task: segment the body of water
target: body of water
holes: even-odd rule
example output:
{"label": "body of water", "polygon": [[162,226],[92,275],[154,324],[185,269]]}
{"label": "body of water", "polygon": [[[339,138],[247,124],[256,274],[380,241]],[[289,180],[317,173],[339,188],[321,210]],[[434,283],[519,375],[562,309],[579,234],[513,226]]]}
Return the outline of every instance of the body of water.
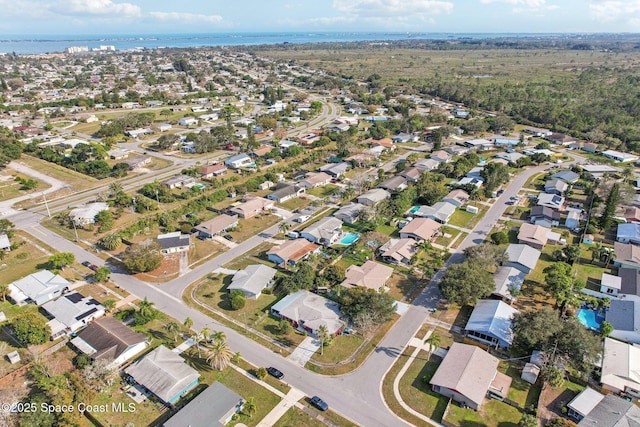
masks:
{"label": "body of water", "polygon": [[[368,33],[360,32],[285,32],[281,33],[237,33],[191,34],[133,35],[0,35],[0,53],[37,54],[64,52],[67,47],[74,46],[87,46],[91,49],[104,45],[113,45],[118,50],[163,48],[161,47],[179,48],[217,46],[259,45],[264,44],[300,43],[378,41],[416,40],[423,39],[435,40],[456,39],[512,38],[517,37],[543,37],[554,36],[550,34],[537,34],[479,33],[468,34],[456,33],[409,33],[375,32]],[[556,35],[562,37],[567,37],[567,35]]]}
{"label": "body of water", "polygon": [[604,320],[604,316],[599,310],[586,308],[582,308],[578,310],[576,315],[579,321],[585,326],[593,330],[598,331],[600,330],[601,325]]}

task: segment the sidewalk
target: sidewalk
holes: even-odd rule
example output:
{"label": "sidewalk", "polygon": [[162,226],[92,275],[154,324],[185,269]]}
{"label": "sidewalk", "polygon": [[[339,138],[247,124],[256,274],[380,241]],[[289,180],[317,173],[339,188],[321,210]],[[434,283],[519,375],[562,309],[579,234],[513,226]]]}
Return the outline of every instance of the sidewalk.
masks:
{"label": "sidewalk", "polygon": [[303,392],[295,388],[291,388],[291,389],[275,407],[257,424],[257,427],[269,427],[274,425],[290,408],[295,406],[299,400],[305,396]]}

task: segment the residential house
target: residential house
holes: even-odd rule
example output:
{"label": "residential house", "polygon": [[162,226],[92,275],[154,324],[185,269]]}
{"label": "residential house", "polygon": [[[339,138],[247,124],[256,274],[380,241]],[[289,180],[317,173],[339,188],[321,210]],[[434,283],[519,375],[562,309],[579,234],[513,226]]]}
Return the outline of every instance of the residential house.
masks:
{"label": "residential house", "polygon": [[157,236],[157,240],[162,248],[162,254],[170,254],[174,253],[187,252],[190,246],[190,234],[183,234],[179,231],[168,233],[162,234]]}
{"label": "residential house", "polygon": [[443,150],[453,156],[462,156],[466,154],[472,150],[468,147],[455,144],[454,145],[450,145],[443,148]]}
{"label": "residential house", "polygon": [[503,153],[496,154],[495,159],[500,159],[504,160],[508,163],[512,163],[514,164],[518,162],[517,161],[527,156],[517,152],[503,152]]}
{"label": "residential house", "polygon": [[499,360],[485,351],[475,346],[458,343],[453,343],[439,366],[430,381],[433,391],[451,399],[456,402],[477,411],[482,406],[485,397],[489,396],[503,400],[507,395],[512,379],[498,371]]}
{"label": "residential house", "polygon": [[333,217],[326,217],[302,230],[300,236],[313,243],[328,246],[336,242],[342,234],[342,222],[340,219]]}
{"label": "residential house", "polygon": [[197,182],[195,178],[188,175],[180,174],[169,178],[161,182],[164,185],[170,189],[174,189],[183,187],[187,187],[191,186]]}
{"label": "residential house", "polygon": [[51,339],[54,340],[61,336],[73,333],[85,326],[92,321],[105,315],[105,307],[92,297],[86,297],[77,292],[71,292],[64,295],[59,298],[45,303],[41,307],[53,318],[47,323],[51,330]]}
{"label": "residential house", "polygon": [[184,359],[177,353],[170,350],[163,345],[161,345],[125,369],[125,373],[135,381],[157,397],[165,404],[174,404],[182,397],[198,385],[198,379],[200,375],[195,369],[185,363]]}
{"label": "residential house", "polygon": [[223,163],[228,167],[233,169],[237,169],[247,167],[254,167],[255,163],[246,153],[240,153],[242,154],[235,155],[228,158]]}
{"label": "residential house", "polygon": [[528,133],[534,136],[535,137],[544,138],[552,135],[552,133],[549,129],[533,127],[528,127],[524,129],[524,132]]}
{"label": "residential house", "polygon": [[507,256],[508,262],[504,265],[507,267],[514,267],[526,274],[529,274],[535,267],[541,254],[540,251],[528,245],[522,244],[509,244],[505,252]]}
{"label": "residential house", "polygon": [[478,138],[479,139],[474,139],[465,141],[465,145],[470,148],[474,148],[480,150],[486,150],[491,149],[495,147],[494,143],[491,141],[486,139]]}
{"label": "residential house", "polygon": [[513,148],[517,146],[522,143],[524,145],[528,144],[526,139],[524,139],[521,143],[520,139],[516,138],[517,139],[511,138],[494,138],[494,143],[496,147],[507,148]]}
{"label": "residential house", "polygon": [[71,340],[71,344],[81,352],[91,357],[92,360],[105,360],[110,361],[109,366],[114,367],[119,366],[148,347],[147,337],[143,334],[137,333],[113,317],[106,317],[93,322],[79,332],[77,336]]}
{"label": "residential house", "polygon": [[377,140],[373,139],[365,141],[363,141],[369,143],[371,147],[380,147],[385,151],[394,151],[396,148],[394,141],[390,138],[384,138]]}
{"label": "residential house", "polygon": [[23,305],[27,303],[33,303],[37,305],[41,305],[61,295],[70,289],[71,284],[64,278],[47,270],[41,270],[9,284],[9,297],[18,305]]}
{"label": "residential house", "polygon": [[561,214],[557,211],[553,209],[543,206],[535,206],[531,208],[529,216],[529,221],[533,224],[538,225],[549,228],[552,227],[557,227],[561,218]]}
{"label": "residential house", "polygon": [[604,390],[618,394],[626,393],[636,399],[640,398],[640,346],[625,343],[608,337],[604,339],[604,350],[602,361],[600,381]]}
{"label": "residential house", "polygon": [[430,158],[431,159],[436,161],[440,163],[447,163],[451,161],[452,155],[443,150],[439,150],[431,153]]}
{"label": "residential house", "polygon": [[205,179],[209,179],[226,174],[228,169],[224,164],[213,164],[211,165],[200,166],[200,170],[201,178]]}
{"label": "residential house", "polygon": [[275,190],[271,193],[267,195],[267,199],[272,200],[278,203],[283,203],[291,199],[300,197],[305,191],[305,187],[300,187],[297,185],[292,184],[282,182],[284,183],[278,183]]}
{"label": "residential house", "polygon": [[286,140],[281,140],[278,144],[279,149],[284,153],[286,150],[290,148],[295,146],[299,146],[299,142],[291,140],[288,140],[284,139]]}
{"label": "residential house", "polygon": [[627,223],[638,224],[640,224],[640,209],[636,206],[629,206],[625,208],[624,217]]}
{"label": "residential house", "polygon": [[582,164],[580,167],[590,175],[592,179],[599,179],[606,175],[609,175],[617,173],[620,171],[618,168],[607,165],[597,164]]}
{"label": "residential house", "polygon": [[398,134],[392,137],[391,140],[396,143],[398,143],[417,142],[419,139],[418,135],[401,132],[401,133]]}
{"label": "residential house", "polygon": [[395,194],[400,192],[407,188],[407,180],[403,176],[397,175],[384,181],[378,185],[378,187],[388,191],[392,194]]}
{"label": "residential house", "polygon": [[610,305],[605,315],[605,320],[612,325],[613,330],[608,337],[613,338],[623,341],[638,344],[640,344],[640,297],[633,295],[625,295],[625,298],[611,298]]}
{"label": "residential house", "polygon": [[569,144],[569,148],[582,150],[586,152],[595,153],[597,152],[598,148],[597,144],[592,142],[585,142],[580,141],[573,143]]}
{"label": "residential house", "polygon": [[233,419],[234,415],[239,414],[242,410],[245,402],[242,397],[219,382],[214,382],[169,419],[163,423],[163,427],[220,427],[225,425]]}
{"label": "residential house", "polygon": [[231,284],[227,287],[228,291],[238,290],[242,291],[246,298],[252,299],[256,300],[265,288],[272,288],[274,281],[274,277],[277,271],[272,268],[262,264],[248,265],[244,270],[238,270],[234,275]]}
{"label": "residential house", "polygon": [[363,205],[372,207],[376,205],[383,200],[391,198],[391,194],[387,191],[381,188],[370,189],[367,193],[358,196],[357,201],[358,203]]}
{"label": "residential house", "polygon": [[620,223],[617,227],[616,241],[623,243],[631,243],[636,245],[640,245],[640,224],[628,223]]}
{"label": "residential house", "polygon": [[428,159],[423,159],[418,161],[413,164],[413,166],[423,172],[430,171],[437,169],[440,163],[436,160],[430,158]]}
{"label": "residential house", "polygon": [[319,172],[324,172],[328,174],[334,178],[340,178],[345,174],[347,170],[351,168],[351,164],[347,162],[342,162],[338,163],[333,163],[327,164],[319,168]]}
{"label": "residential house", "polygon": [[578,427],[587,427],[596,425],[600,427],[612,427],[633,426],[640,423],[640,408],[633,403],[615,395],[611,394],[604,395],[588,387],[587,387],[570,402],[567,405],[569,416],[578,422]]}
{"label": "residential house", "polygon": [[564,227],[569,229],[576,230],[579,226],[582,213],[582,209],[568,208],[567,211],[567,216],[565,220]]}
{"label": "residential house", "polygon": [[458,208],[462,207],[464,205],[469,201],[470,195],[465,191],[461,189],[455,189],[448,193],[442,200],[442,202],[446,202],[452,204]]}
{"label": "residential house", "polygon": [[184,117],[180,119],[178,123],[181,126],[187,126],[185,127],[196,125],[198,124],[198,119],[194,117]]}
{"label": "residential house", "polygon": [[409,182],[413,182],[414,183],[418,181],[422,173],[422,171],[416,167],[412,166],[405,169],[399,174]]}
{"label": "residential house", "polygon": [[76,226],[81,226],[95,223],[95,217],[99,212],[104,211],[109,209],[108,203],[103,202],[95,202],[84,205],[84,207],[72,209],[69,213],[70,218]]}
{"label": "residential house", "polygon": [[551,142],[560,145],[569,145],[578,141],[573,137],[562,133],[554,133],[544,138]]}
{"label": "residential house", "polygon": [[555,194],[539,193],[537,200],[537,205],[541,206],[545,206],[559,211],[563,211],[565,206],[565,198],[561,196]]}
{"label": "residential house", "polygon": [[124,159],[128,157],[129,153],[127,150],[119,149],[115,149],[107,151],[107,155],[109,155],[110,159],[115,160],[120,160]]}
{"label": "residential house", "polygon": [[348,267],[345,272],[345,279],[340,285],[346,288],[351,288],[362,287],[380,292],[385,290],[385,285],[394,272],[393,268],[384,265],[374,261],[368,260],[361,266],[355,265],[355,264]]}
{"label": "residential house", "polygon": [[508,348],[513,342],[513,334],[511,326],[512,320],[518,311],[509,305],[499,300],[480,300],[476,305],[465,327],[465,336],[493,347]]}
{"label": "residential house", "polygon": [[550,194],[555,194],[561,196],[568,190],[569,186],[565,181],[558,179],[551,179],[547,181],[546,180],[545,185],[544,192]]}
{"label": "residential house", "polygon": [[570,184],[577,182],[579,178],[578,174],[572,171],[568,170],[564,170],[556,173],[551,176],[552,179],[558,179]]}
{"label": "residential house", "polygon": [[11,243],[7,235],[8,234],[0,234],[0,250],[7,252],[11,250]]}
{"label": "residential house", "polygon": [[253,156],[258,157],[264,157],[271,152],[274,148],[273,146],[267,145],[262,145],[259,147],[254,149],[252,153]]}
{"label": "residential house", "polygon": [[632,269],[640,270],[640,246],[628,243],[614,242],[614,266]]}
{"label": "residential house", "polygon": [[332,179],[330,175],[324,172],[317,173],[312,173],[308,174],[306,178],[299,183],[300,186],[306,189],[311,189],[317,187],[326,185],[330,183]]}
{"label": "residential house", "polygon": [[426,241],[433,241],[435,238],[441,226],[441,224],[429,218],[416,218],[412,220],[400,230],[400,237],[404,239],[408,238],[413,239],[419,242]]}
{"label": "residential house", "polygon": [[259,197],[249,197],[245,196],[245,201],[242,203],[229,209],[230,213],[237,215],[241,218],[251,218],[261,213],[269,210],[274,207],[274,201],[266,199]]}
{"label": "residential house", "polygon": [[618,268],[618,275],[621,279],[621,288],[619,292],[620,294],[640,296],[640,270],[633,268]]}
{"label": "residential house", "polygon": [[444,224],[448,223],[451,217],[455,213],[456,205],[448,202],[441,201],[436,203],[432,206],[420,206],[418,210],[412,213],[415,217],[428,218]]}
{"label": "residential house", "polygon": [[301,290],[283,298],[277,303],[271,307],[270,313],[277,318],[287,320],[292,323],[293,327],[316,336],[319,327],[324,325],[327,329],[330,335],[336,335],[346,326],[344,321],[342,320],[343,314],[338,303],[330,300],[318,295],[305,290]]}
{"label": "residential house", "polygon": [[154,134],[151,128],[137,128],[139,129],[134,129],[126,131],[126,134],[130,137],[134,139],[138,139],[142,136]]}
{"label": "residential house", "polygon": [[613,150],[606,150],[601,153],[604,156],[617,162],[624,163],[636,162],[639,160],[639,156],[628,153],[621,152]]}
{"label": "residential house", "polygon": [[400,239],[392,239],[381,247],[379,250],[382,258],[385,262],[398,265],[410,265],[411,260],[418,250],[417,243],[414,239],[406,238]]}
{"label": "residential house", "polygon": [[503,266],[498,268],[493,276],[495,287],[493,294],[509,302],[510,302],[517,298],[513,296],[512,291],[515,291],[516,295],[518,294],[525,280],[526,274],[515,267]]}
{"label": "residential house", "polygon": [[350,203],[344,206],[343,206],[337,211],[333,213],[333,216],[348,224],[352,224],[358,221],[362,212],[366,206],[359,203]]}
{"label": "residential house", "polygon": [[136,156],[131,158],[125,159],[123,163],[126,163],[129,167],[130,170],[139,169],[137,168],[142,168],[150,164],[152,159],[148,156]]}
{"label": "residential house", "polygon": [[539,225],[535,225],[527,223],[523,223],[520,228],[518,234],[518,242],[521,244],[526,244],[538,250],[542,250],[549,240],[548,235],[551,230],[548,228]]}
{"label": "residential house", "polygon": [[482,187],[484,180],[482,177],[478,176],[466,176],[455,182],[452,184],[459,186],[465,186],[470,185],[474,186],[478,188]]}
{"label": "residential house", "polygon": [[201,223],[197,226],[195,228],[199,238],[204,239],[212,238],[238,226],[238,216],[233,216],[225,214],[221,214],[210,220]]}
{"label": "residential house", "polygon": [[267,258],[278,265],[287,265],[294,266],[299,262],[307,258],[308,256],[319,252],[320,246],[300,237],[299,239],[289,240],[277,246],[272,247],[267,253]]}

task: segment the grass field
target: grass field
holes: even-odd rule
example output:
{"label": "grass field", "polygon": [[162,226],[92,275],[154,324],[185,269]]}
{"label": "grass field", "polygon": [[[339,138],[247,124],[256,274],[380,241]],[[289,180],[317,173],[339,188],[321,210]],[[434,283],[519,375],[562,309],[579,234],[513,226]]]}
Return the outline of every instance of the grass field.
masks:
{"label": "grass field", "polygon": [[0,201],[9,200],[17,197],[42,191],[50,187],[50,185],[44,182],[37,180],[38,185],[34,188],[30,190],[24,189],[23,185],[16,181],[16,178],[29,179],[35,179],[27,175],[21,174],[9,168],[5,168],[0,175]]}
{"label": "grass field", "polygon": [[439,357],[430,355],[425,351],[420,351],[416,357],[411,363],[410,367],[400,381],[399,390],[403,400],[413,409],[438,422],[442,420],[447,403],[447,398],[432,391],[429,381],[437,369],[442,360]]}
{"label": "grass field", "polygon": [[5,257],[0,262],[0,272],[4,283],[10,283],[27,275],[35,272],[39,269],[44,268],[49,256],[55,252],[52,248],[38,240],[29,234],[18,230],[10,242],[18,244],[18,248],[2,255]]}

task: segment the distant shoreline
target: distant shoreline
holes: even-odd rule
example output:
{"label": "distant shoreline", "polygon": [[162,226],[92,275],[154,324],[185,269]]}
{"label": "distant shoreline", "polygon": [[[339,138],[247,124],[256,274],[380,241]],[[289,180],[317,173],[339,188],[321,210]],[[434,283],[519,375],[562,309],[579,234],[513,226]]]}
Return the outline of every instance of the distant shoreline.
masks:
{"label": "distant shoreline", "polygon": [[616,39],[640,39],[640,34],[578,33],[416,33],[384,32],[267,32],[259,33],[239,32],[235,33],[184,34],[95,35],[0,35],[0,53],[14,53],[24,55],[54,53],[63,53],[66,48],[74,46],[86,46],[90,49],[105,45],[114,45],[117,51],[140,49],[220,47],[293,44],[326,43],[386,42],[425,40],[538,39],[571,39],[575,40]]}

